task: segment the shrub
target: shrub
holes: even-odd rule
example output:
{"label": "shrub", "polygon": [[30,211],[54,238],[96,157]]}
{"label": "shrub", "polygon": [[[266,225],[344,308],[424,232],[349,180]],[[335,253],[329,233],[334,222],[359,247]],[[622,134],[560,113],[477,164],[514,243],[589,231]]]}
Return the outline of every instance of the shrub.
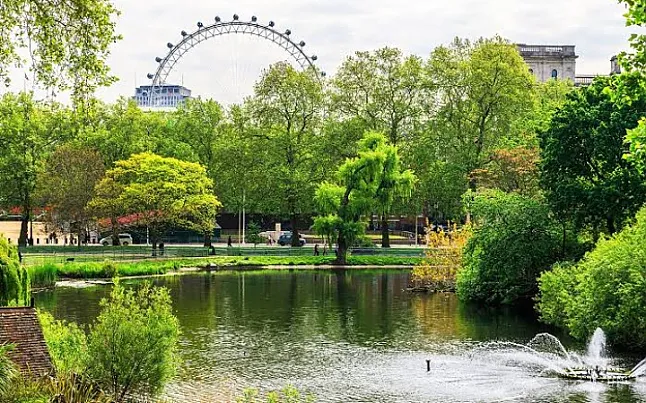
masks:
{"label": "shrub", "polygon": [[430,229],[427,231],[428,247],[425,257],[422,262],[414,267],[412,274],[412,282],[415,287],[423,287],[432,291],[455,291],[457,273],[462,264],[464,248],[472,233],[470,226],[466,226],[462,230],[458,231],[455,223],[452,230],[449,234],[443,231],[437,232]]}
{"label": "shrub", "polygon": [[20,265],[17,247],[9,244],[7,240],[4,236],[0,235],[0,306],[15,305],[26,305],[29,303],[30,291],[30,282],[28,272]]}
{"label": "shrub", "polygon": [[176,373],[178,359],[177,354],[179,335],[179,322],[172,313],[170,296],[166,288],[153,288],[147,283],[137,290],[126,289],[117,281],[111,293],[110,298],[101,302],[102,310],[88,337],[88,350],[90,358],[88,365],[88,374],[105,391],[111,393],[117,402],[121,402],[130,394],[140,394],[154,395],[161,391],[166,382]]}
{"label": "shrub", "polygon": [[83,330],[74,323],[68,323],[64,321],[58,321],[49,313],[43,311],[39,311],[38,316],[49,351],[58,374],[79,374],[83,373],[86,367],[88,359],[87,344],[87,339]]}
{"label": "shrub", "polygon": [[646,245],[646,207],[637,214],[636,223],[609,239],[601,239],[594,250],[588,253],[576,267],[559,266],[552,272],[544,273],[539,280],[540,290],[537,307],[543,321],[566,328],[575,338],[584,339],[590,336],[597,327],[601,327],[613,344],[631,348],[646,348],[646,342]]}
{"label": "shrub", "polygon": [[[557,260],[560,254],[561,236],[558,225],[550,218],[548,206],[538,201],[515,194],[508,194],[498,191],[493,190],[473,195],[473,199],[468,201],[475,223],[473,235],[466,244],[464,251],[463,264],[457,275],[457,291],[460,298],[466,300],[508,304],[520,299],[530,298],[534,296],[538,288],[537,277]],[[467,200],[472,196],[468,193]]]}

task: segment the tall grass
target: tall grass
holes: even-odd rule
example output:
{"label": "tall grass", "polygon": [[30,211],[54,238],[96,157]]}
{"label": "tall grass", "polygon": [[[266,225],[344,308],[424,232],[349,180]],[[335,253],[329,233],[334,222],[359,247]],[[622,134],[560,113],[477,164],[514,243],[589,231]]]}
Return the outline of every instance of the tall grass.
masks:
{"label": "tall grass", "polygon": [[[157,275],[179,270],[180,268],[201,267],[211,264],[219,266],[240,267],[282,266],[317,266],[331,264],[335,258],[332,254],[325,256],[217,256],[206,258],[159,260],[148,260],[132,262],[115,262],[111,261],[97,262],[70,262],[62,264],[56,264],[50,263],[29,268],[35,287],[42,287],[54,284],[57,279],[62,278],[82,279],[99,278],[111,278],[117,275],[127,277],[132,276]],[[375,266],[412,266],[420,263],[421,258],[415,257],[381,256],[349,256],[348,265]]]}
{"label": "tall grass", "polygon": [[33,266],[27,268],[31,282],[32,287],[36,288],[49,287],[54,286],[58,278],[58,268],[56,264],[48,263],[38,266]]}

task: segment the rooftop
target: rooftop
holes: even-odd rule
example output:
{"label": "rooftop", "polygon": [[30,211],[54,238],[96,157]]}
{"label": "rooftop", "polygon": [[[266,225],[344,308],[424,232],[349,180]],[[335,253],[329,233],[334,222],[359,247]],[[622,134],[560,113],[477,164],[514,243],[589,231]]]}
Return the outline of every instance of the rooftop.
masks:
{"label": "rooftop", "polygon": [[578,57],[575,53],[575,45],[537,45],[517,44],[518,50],[520,54],[524,57],[543,57],[547,56],[566,57]]}
{"label": "rooftop", "polygon": [[52,373],[54,369],[38,318],[35,309],[31,307],[21,307],[17,308],[0,308],[0,344],[11,344],[15,347],[9,354],[9,358],[16,363],[22,373],[34,376],[43,376]]}

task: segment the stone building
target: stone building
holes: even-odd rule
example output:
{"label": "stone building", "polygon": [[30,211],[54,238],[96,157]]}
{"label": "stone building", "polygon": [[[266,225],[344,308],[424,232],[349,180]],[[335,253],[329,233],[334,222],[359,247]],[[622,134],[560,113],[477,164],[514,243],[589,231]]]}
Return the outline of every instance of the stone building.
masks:
{"label": "stone building", "polygon": [[530,70],[539,82],[544,82],[552,78],[576,80],[576,60],[578,57],[575,52],[575,45],[535,45],[517,44],[519,52],[528,65]]}
{"label": "stone building", "polygon": [[[517,44],[518,51],[528,65],[531,73],[533,73],[538,81],[543,82],[553,78],[560,79],[570,79],[577,85],[589,85],[595,77],[604,74],[588,75],[576,75],[576,60],[578,56],[575,51],[575,45],[537,45]],[[621,72],[615,55],[611,60],[611,65],[610,74],[617,74]]]}

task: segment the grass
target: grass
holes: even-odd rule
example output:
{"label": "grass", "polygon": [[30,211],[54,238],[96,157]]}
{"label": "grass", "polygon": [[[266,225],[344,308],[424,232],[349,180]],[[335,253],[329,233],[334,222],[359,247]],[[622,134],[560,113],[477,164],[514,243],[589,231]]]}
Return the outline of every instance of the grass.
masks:
{"label": "grass", "polygon": [[[206,258],[155,260],[150,260],[131,262],[115,262],[111,261],[97,262],[71,262],[59,264],[48,263],[29,267],[30,276],[34,287],[47,287],[53,285],[59,278],[87,279],[92,278],[111,278],[117,274],[124,277],[163,274],[187,267],[201,267],[211,264],[222,266],[236,267],[285,266],[317,266],[331,264],[335,256],[217,256]],[[356,266],[412,266],[420,262],[422,258],[412,257],[386,256],[349,256],[347,265]]]}

